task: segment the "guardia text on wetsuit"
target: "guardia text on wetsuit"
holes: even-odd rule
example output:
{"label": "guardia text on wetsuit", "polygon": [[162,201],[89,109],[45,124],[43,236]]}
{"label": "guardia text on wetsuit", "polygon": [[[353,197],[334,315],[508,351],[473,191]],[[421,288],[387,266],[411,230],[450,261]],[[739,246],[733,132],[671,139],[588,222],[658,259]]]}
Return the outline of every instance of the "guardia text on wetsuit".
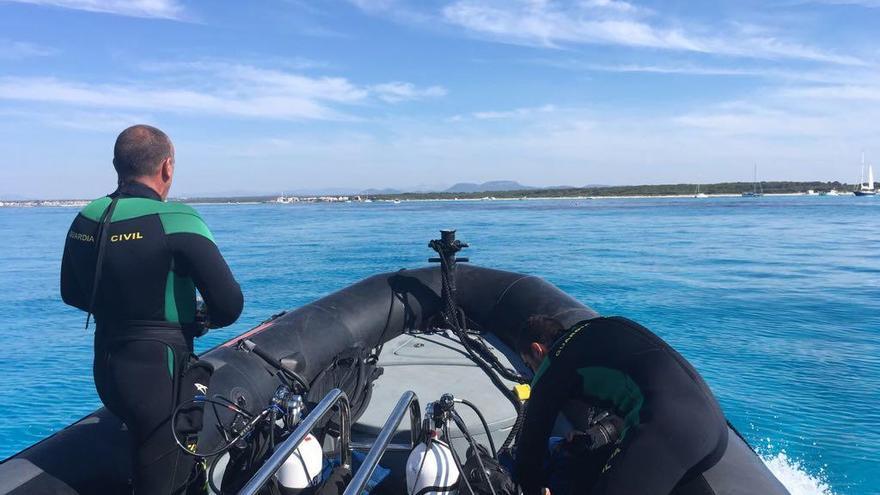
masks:
{"label": "guardia text on wetsuit", "polygon": [[[169,418],[179,398],[180,377],[192,357],[194,335],[191,330],[196,311],[196,288],[203,295],[213,328],[234,323],[242,310],[243,298],[239,287],[214,241],[212,234],[196,211],[184,204],[163,202],[152,189],[136,181],[120,187],[115,193],[92,202],[77,215],[67,235],[61,270],[61,291],[64,302],[85,311],[93,311],[96,320],[94,375],[97,390],[104,404],[129,427],[133,444],[133,480],[136,493],[164,494],[182,492],[192,469],[192,458],[179,452],[172,437]],[[116,202],[108,229],[101,275],[92,308],[90,303],[95,275],[99,226],[114,197]]]}
{"label": "guardia text on wetsuit", "polygon": [[625,318],[614,317],[594,319],[577,324],[556,340],[533,379],[531,396],[517,448],[516,475],[525,495],[537,494],[542,487],[548,486],[546,476],[541,468],[548,455],[547,442],[557,416],[569,400],[579,400],[611,410],[624,420],[620,442],[615,446],[595,485],[572,487],[572,493],[588,493],[608,495],[667,495],[680,483],[705,471],[720,459],[727,446],[727,425],[721,409],[708,387],[693,367],[671,347],[645,328]]}

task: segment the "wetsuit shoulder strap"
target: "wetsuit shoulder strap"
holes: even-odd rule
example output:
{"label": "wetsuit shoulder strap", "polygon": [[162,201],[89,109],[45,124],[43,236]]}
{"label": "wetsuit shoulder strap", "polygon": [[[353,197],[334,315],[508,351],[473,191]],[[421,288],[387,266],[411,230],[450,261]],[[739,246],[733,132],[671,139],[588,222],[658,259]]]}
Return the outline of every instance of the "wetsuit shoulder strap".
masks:
{"label": "wetsuit shoulder strap", "polygon": [[112,197],[111,202],[104,212],[99,221],[98,230],[96,237],[96,262],[91,295],[89,301],[85,329],[88,329],[91,316],[93,314],[95,301],[97,294],[102,274],[104,256],[106,251],[106,244],[109,237],[109,226],[112,221],[113,211],[115,210],[119,197]]}

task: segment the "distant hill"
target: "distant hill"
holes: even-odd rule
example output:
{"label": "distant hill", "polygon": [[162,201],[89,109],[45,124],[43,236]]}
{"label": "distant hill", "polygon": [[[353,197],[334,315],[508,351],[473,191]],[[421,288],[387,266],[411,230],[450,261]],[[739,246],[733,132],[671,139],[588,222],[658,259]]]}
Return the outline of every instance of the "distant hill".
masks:
{"label": "distant hill", "polygon": [[443,191],[449,193],[471,193],[484,192],[507,191],[525,190],[536,189],[533,187],[523,185],[515,181],[509,181],[499,180],[497,181],[490,181],[482,183],[458,183]]}
{"label": "distant hill", "polygon": [[369,189],[365,189],[358,194],[369,195],[381,195],[396,194],[400,194],[404,192],[404,191],[398,189],[390,188],[383,188],[379,189],[375,188],[371,188]]}

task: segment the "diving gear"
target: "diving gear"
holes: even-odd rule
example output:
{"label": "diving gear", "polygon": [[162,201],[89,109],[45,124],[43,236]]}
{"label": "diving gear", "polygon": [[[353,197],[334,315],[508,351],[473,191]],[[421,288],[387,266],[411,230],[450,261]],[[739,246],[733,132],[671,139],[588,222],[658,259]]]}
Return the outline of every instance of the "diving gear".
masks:
{"label": "diving gear", "polygon": [[574,431],[567,445],[569,449],[579,452],[598,449],[617,441],[620,437],[623,426],[623,421],[617,416],[604,411],[600,416],[592,421],[590,428],[583,432],[579,431]]}
{"label": "diving gear", "polygon": [[457,467],[450,447],[445,443],[435,438],[426,442],[419,443],[412,451],[406,463],[406,482],[409,495],[456,495],[460,473]]}
{"label": "diving gear", "polygon": [[320,443],[312,434],[308,434],[297,448],[280,467],[276,475],[281,487],[293,489],[304,489],[319,481],[323,466],[323,454]]}

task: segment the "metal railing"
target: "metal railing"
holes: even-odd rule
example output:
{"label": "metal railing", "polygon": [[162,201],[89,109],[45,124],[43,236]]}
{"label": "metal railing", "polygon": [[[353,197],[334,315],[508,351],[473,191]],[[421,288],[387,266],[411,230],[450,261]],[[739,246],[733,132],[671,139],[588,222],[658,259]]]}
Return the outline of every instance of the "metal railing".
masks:
{"label": "metal railing", "polygon": [[257,472],[239,492],[239,495],[255,495],[276,473],[284,463],[321,419],[334,410],[332,409],[339,403],[340,415],[340,450],[341,464],[347,468],[351,468],[350,434],[351,430],[350,419],[350,407],[347,395],[339,389],[332,389],[303,420],[290,436],[277,446],[274,452]]}
{"label": "metal railing", "polygon": [[368,482],[388,447],[392,437],[397,430],[408,411],[410,416],[411,448],[417,444],[420,430],[420,408],[418,399],[415,393],[410,390],[403,394],[379,433],[361,465],[344,491],[344,495],[359,495]]}
{"label": "metal railing", "polygon": [[[389,452],[410,452],[413,447],[410,443],[398,443],[390,442],[384,451]],[[351,441],[351,449],[354,451],[368,452],[373,446],[373,442],[361,442]]]}

